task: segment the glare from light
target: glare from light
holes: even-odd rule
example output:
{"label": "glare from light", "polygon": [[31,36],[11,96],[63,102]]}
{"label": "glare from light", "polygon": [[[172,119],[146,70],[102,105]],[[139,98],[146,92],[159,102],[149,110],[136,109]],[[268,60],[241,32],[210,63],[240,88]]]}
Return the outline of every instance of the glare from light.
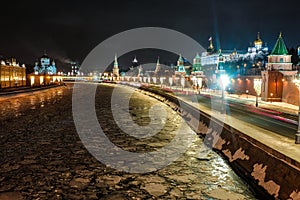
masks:
{"label": "glare from light", "polygon": [[226,87],[229,83],[230,82],[229,79],[228,75],[224,74],[223,73],[220,77],[221,81],[221,85],[223,88],[224,90]]}

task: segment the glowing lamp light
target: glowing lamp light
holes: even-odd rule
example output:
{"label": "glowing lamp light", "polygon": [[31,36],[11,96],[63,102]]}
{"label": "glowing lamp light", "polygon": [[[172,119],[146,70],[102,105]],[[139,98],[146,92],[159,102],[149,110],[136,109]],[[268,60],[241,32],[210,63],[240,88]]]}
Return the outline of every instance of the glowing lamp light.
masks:
{"label": "glowing lamp light", "polygon": [[220,76],[221,81],[221,85],[223,88],[224,90],[226,87],[230,82],[228,76],[229,75],[223,74]]}
{"label": "glowing lamp light", "polygon": [[169,83],[171,87],[173,83],[173,81],[172,77],[169,77]]}
{"label": "glowing lamp light", "polygon": [[261,90],[262,80],[260,79],[254,79],[254,88],[258,96],[261,94]]}

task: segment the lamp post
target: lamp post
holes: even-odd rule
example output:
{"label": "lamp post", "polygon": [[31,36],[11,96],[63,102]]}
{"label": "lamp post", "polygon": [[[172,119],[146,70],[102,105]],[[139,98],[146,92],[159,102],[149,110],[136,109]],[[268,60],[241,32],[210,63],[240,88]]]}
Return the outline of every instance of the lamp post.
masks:
{"label": "lamp post", "polygon": [[196,82],[196,78],[194,75],[191,79],[193,84],[192,84],[194,92],[194,94],[196,89],[197,83]]}
{"label": "lamp post", "polygon": [[227,75],[226,74],[222,74],[220,77],[221,84],[222,94],[221,98],[222,100],[221,105],[222,107],[221,112],[222,114],[225,113],[226,108],[225,110],[224,106],[224,100],[225,98],[224,91],[226,88],[226,87],[229,83],[229,79]]}
{"label": "lamp post", "polygon": [[247,98],[248,100],[248,95],[249,91],[247,90],[246,89]]}
{"label": "lamp post", "polygon": [[160,81],[161,87],[161,89],[164,82],[165,77],[160,77]]}
{"label": "lamp post", "polygon": [[174,78],[170,77],[169,78],[170,89],[172,89],[173,79]]}
{"label": "lamp post", "polygon": [[157,82],[157,78],[155,77],[152,78],[154,84],[156,85]]}
{"label": "lamp post", "polygon": [[298,116],[298,123],[297,132],[295,138],[295,144],[300,144],[300,80],[296,79],[293,80],[293,81],[296,86],[297,86],[299,93],[299,101]]}
{"label": "lamp post", "polygon": [[261,89],[262,81],[261,79],[254,79],[254,88],[256,92],[256,107],[258,107],[258,97],[261,93]]}
{"label": "lamp post", "polygon": [[185,78],[183,77],[182,76],[181,80],[182,92],[185,86]]}

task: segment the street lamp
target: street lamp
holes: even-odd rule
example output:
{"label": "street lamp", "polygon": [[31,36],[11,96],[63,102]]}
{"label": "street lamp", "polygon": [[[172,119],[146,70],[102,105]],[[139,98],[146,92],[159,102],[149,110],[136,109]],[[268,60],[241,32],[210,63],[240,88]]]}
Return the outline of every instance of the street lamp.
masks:
{"label": "street lamp", "polygon": [[192,84],[194,92],[195,92],[197,84],[196,81],[196,77],[194,75],[191,79],[193,84]]}
{"label": "street lamp", "polygon": [[262,80],[260,79],[254,79],[254,88],[256,92],[256,107],[258,107],[258,97],[261,93],[261,88]]}
{"label": "street lamp", "polygon": [[161,88],[164,82],[165,77],[160,77],[160,80]]}
{"label": "street lamp", "polygon": [[246,90],[247,98],[248,100],[248,96],[249,90]]}
{"label": "street lamp", "polygon": [[299,102],[298,117],[298,125],[297,132],[295,138],[295,144],[300,144],[300,80],[296,79],[293,80],[293,81],[296,86],[297,86],[299,93]]}
{"label": "street lamp", "polygon": [[157,82],[157,78],[156,77],[152,77],[154,85],[155,83],[155,86]]}
{"label": "street lamp", "polygon": [[182,92],[185,86],[185,78],[183,77],[182,76],[181,80]]}
{"label": "street lamp", "polygon": [[173,80],[172,76],[171,78],[170,76],[169,78],[170,90],[172,88]]}
{"label": "street lamp", "polygon": [[226,88],[226,87],[229,83],[229,79],[227,75],[226,74],[222,74],[220,77],[221,84],[222,94],[222,100],[221,107],[222,105],[221,113],[224,113],[225,112],[224,105],[224,100],[225,96],[224,95],[224,91]]}

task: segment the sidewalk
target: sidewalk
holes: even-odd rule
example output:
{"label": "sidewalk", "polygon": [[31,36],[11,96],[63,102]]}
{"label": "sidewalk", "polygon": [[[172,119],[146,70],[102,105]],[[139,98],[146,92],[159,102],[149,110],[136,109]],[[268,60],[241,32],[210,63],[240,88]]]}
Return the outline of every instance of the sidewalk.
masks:
{"label": "sidewalk", "polygon": [[[270,102],[262,101],[260,97],[258,99],[258,107],[261,108],[267,109],[274,110],[285,113],[298,116],[298,112],[299,106],[294,105],[283,102]],[[243,103],[255,106],[256,100],[256,96],[243,94],[242,95],[230,94],[226,94],[226,98],[234,99],[238,99],[243,101]]]}

